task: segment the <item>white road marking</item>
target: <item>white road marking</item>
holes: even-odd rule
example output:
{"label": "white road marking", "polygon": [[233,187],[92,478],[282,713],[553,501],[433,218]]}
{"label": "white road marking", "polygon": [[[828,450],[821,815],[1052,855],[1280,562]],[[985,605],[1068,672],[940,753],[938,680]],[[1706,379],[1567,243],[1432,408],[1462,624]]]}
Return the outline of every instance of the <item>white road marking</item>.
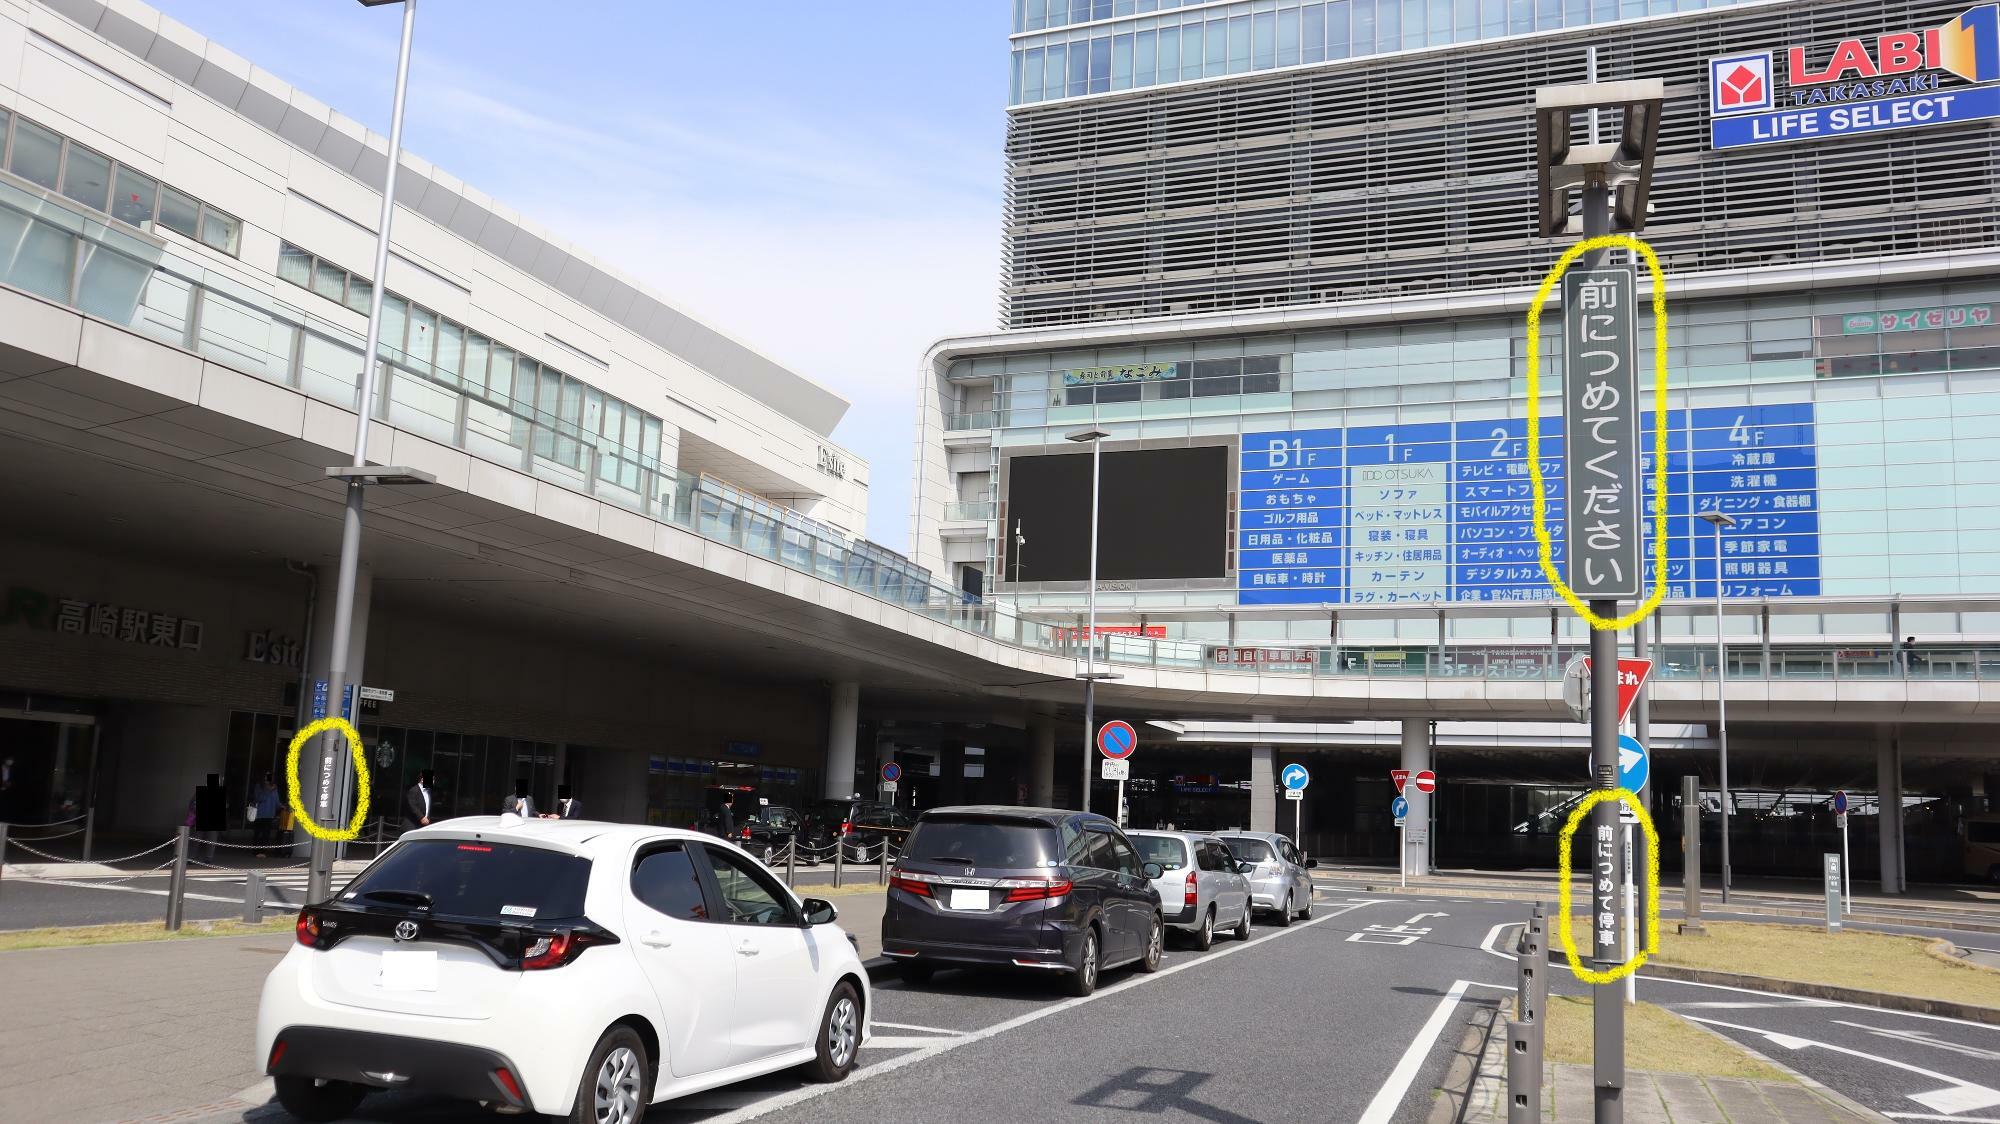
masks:
{"label": "white road marking", "polygon": [[913,1049],[925,1047],[938,1043],[941,1039],[931,1036],[887,1036],[878,1034],[862,1045],[862,1049]]}
{"label": "white road marking", "polygon": [[1834,1002],[1805,998],[1790,1001],[1716,1001],[1668,1004],[1673,1009],[1679,1011],[1699,1009],[1714,1010],[1822,1008],[1838,1006]]}
{"label": "white road marking", "polygon": [[1405,923],[1407,925],[1414,925],[1426,918],[1433,917],[1444,918],[1451,915],[1441,912],[1433,913],[1421,913],[1415,916]]}
{"label": "white road marking", "polygon": [[1924,1093],[1912,1094],[1908,1097],[1935,1111],[1954,1114],[2000,1105],[2000,1091],[1976,1084],[1939,1072],[1846,1047],[1773,1031],[1690,1015],[1685,1017],[1697,1022],[1733,1029],[1760,1036],[1776,1045],[1793,1050],[1814,1047],[1875,1062],[1945,1083],[1947,1087]]}
{"label": "white road marking", "polygon": [[916,1031],[931,1034],[956,1036],[967,1032],[962,1031],[918,1025],[889,1022],[877,1019],[870,1022],[873,1027],[886,1027],[892,1029]]}
{"label": "white road marking", "polygon": [[[31,884],[46,885],[137,893],[165,898],[170,892],[163,889],[150,889],[128,885],[104,885],[88,882],[48,879],[34,879]],[[183,899],[223,903],[241,904],[242,896],[230,897],[184,891]],[[267,908],[293,909],[288,905],[267,903]]]}
{"label": "white road marking", "polygon": [[[1908,1018],[1947,1023],[1988,1032],[2000,1032],[2000,1028],[1989,1024],[1923,1013],[1887,1009],[1837,1001],[1813,1000],[1812,1002],[1833,1007],[1841,1007],[1900,1018]],[[1644,982],[1686,987],[1696,987],[1769,997],[1773,999],[1796,999],[1776,993],[1734,986],[1665,979],[1642,974],[1638,978]]]}
{"label": "white road marking", "polygon": [[2000,1061],[2000,1053],[1939,1040],[1927,1032],[1922,1031],[1879,1028],[1845,1020],[1831,1020],[1838,1024],[1864,1030],[1871,1034],[1896,1040],[1921,1044],[1983,1060]]}
{"label": "white road marking", "polygon": [[1469,985],[1470,981],[1457,980],[1439,1003],[1358,1120],[1356,1124],[1387,1124],[1392,1118]]}
{"label": "white road marking", "polygon": [[1522,924],[1518,922],[1503,922],[1493,926],[1482,940],[1479,947],[1481,951],[1512,962],[1517,960],[1518,954],[1500,951],[1494,947],[1494,943],[1504,931]]}
{"label": "white road marking", "polygon": [[927,1046],[854,1071],[840,1084],[807,1085],[757,1101],[736,1111],[709,1119],[703,1124],[738,1124],[798,1104],[937,1056],[963,1046],[982,1041],[1046,1018],[1168,977],[1179,972],[1203,965],[1341,916],[1374,902],[1368,902],[1322,914],[1287,928],[1268,931],[1262,936],[1165,967],[1153,974],[1139,974],[1087,996],[1068,999],[954,1038],[937,1040]]}
{"label": "white road marking", "polygon": [[2000,1124],[2000,1117],[1967,1117],[1963,1116],[1920,1113],[1889,1112],[1882,1114],[1893,1119],[1927,1121],[1953,1121],[1962,1124]]}

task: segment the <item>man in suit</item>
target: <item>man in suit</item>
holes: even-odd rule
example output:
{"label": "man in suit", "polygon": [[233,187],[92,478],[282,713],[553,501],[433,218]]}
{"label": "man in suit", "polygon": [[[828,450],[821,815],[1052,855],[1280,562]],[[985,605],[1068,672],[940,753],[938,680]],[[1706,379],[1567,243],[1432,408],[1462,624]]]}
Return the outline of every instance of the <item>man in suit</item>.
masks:
{"label": "man in suit", "polygon": [[570,819],[580,817],[580,804],[572,795],[571,785],[561,784],[557,786],[557,794],[554,811],[542,814],[542,818]]}
{"label": "man in suit", "polygon": [[403,817],[405,830],[429,825],[432,821],[434,772],[427,769],[421,771],[417,782],[407,789],[404,795]]}
{"label": "man in suit", "polygon": [[720,838],[730,838],[734,837],[736,829],[734,810],[734,792],[724,792],[716,817]]}

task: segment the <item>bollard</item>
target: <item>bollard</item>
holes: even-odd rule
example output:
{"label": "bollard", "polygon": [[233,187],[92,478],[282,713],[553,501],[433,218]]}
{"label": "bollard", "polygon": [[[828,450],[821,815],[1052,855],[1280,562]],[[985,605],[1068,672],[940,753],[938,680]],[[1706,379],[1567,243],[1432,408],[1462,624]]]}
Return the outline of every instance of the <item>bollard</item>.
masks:
{"label": "bollard", "polygon": [[1549,982],[1548,960],[1550,945],[1547,928],[1548,922],[1546,903],[1536,902],[1533,908],[1527,930],[1527,939],[1538,969],[1535,976],[1535,993],[1532,1009],[1537,1020],[1542,1018],[1547,1006]]}
{"label": "bollard", "polygon": [[796,886],[797,838],[795,834],[787,843],[785,867],[785,879],[787,886]]}
{"label": "bollard", "polygon": [[1540,1023],[1509,1019],[1507,1027],[1507,1118],[1510,1124],[1541,1124],[1540,1097],[1542,1081],[1542,1037]]}
{"label": "bollard", "polygon": [[184,900],[188,857],[189,829],[184,826],[177,830],[173,866],[171,873],[165,926],[167,931],[177,931],[181,928],[184,917]]}
{"label": "bollard", "polygon": [[87,809],[84,822],[84,831],[81,856],[84,862],[91,861],[94,839],[94,806]]}
{"label": "bollard", "polygon": [[844,860],[844,844],[838,836],[834,841],[833,872],[833,880],[832,885],[836,888],[842,887]]}
{"label": "bollard", "polygon": [[249,871],[246,876],[244,904],[242,920],[253,925],[261,924],[265,893],[263,872],[257,871]]}
{"label": "bollard", "polygon": [[1699,777],[1685,775],[1682,779],[1683,852],[1684,857],[1683,892],[1683,919],[1677,928],[1680,935],[1701,936],[1707,934],[1701,919],[1701,814]]}
{"label": "bollard", "polygon": [[888,863],[889,842],[885,839],[881,841],[878,856],[878,885],[886,884]]}
{"label": "bollard", "polygon": [[0,822],[0,876],[4,875],[5,856],[8,828],[8,824],[4,822]]}

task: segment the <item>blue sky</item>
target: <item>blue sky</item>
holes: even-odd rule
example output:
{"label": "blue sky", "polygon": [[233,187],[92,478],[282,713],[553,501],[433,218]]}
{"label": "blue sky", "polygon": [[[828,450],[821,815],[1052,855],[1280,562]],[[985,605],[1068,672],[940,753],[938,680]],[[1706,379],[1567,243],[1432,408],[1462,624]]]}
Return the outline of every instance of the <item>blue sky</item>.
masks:
{"label": "blue sky", "polygon": [[[869,537],[906,550],[917,366],[924,349],[938,336],[996,326],[1008,11],[1006,0],[597,0],[576,4],[498,0],[426,0],[419,6],[405,147],[646,282],[672,302],[844,395],[854,404],[834,436],[871,464]],[[400,7],[366,9],[352,0],[151,0],[163,12],[386,135]]]}

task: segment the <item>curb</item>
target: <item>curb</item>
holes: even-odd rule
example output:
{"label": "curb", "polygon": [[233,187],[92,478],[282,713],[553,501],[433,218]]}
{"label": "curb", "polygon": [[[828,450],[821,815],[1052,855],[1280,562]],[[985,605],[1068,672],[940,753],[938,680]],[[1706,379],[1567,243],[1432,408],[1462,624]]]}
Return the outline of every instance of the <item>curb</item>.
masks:
{"label": "curb", "polygon": [[1748,989],[1912,1013],[1933,1015],[2000,1027],[2000,1009],[1950,1001],[1853,988],[1683,967],[1649,960],[1642,970],[1641,977]]}

